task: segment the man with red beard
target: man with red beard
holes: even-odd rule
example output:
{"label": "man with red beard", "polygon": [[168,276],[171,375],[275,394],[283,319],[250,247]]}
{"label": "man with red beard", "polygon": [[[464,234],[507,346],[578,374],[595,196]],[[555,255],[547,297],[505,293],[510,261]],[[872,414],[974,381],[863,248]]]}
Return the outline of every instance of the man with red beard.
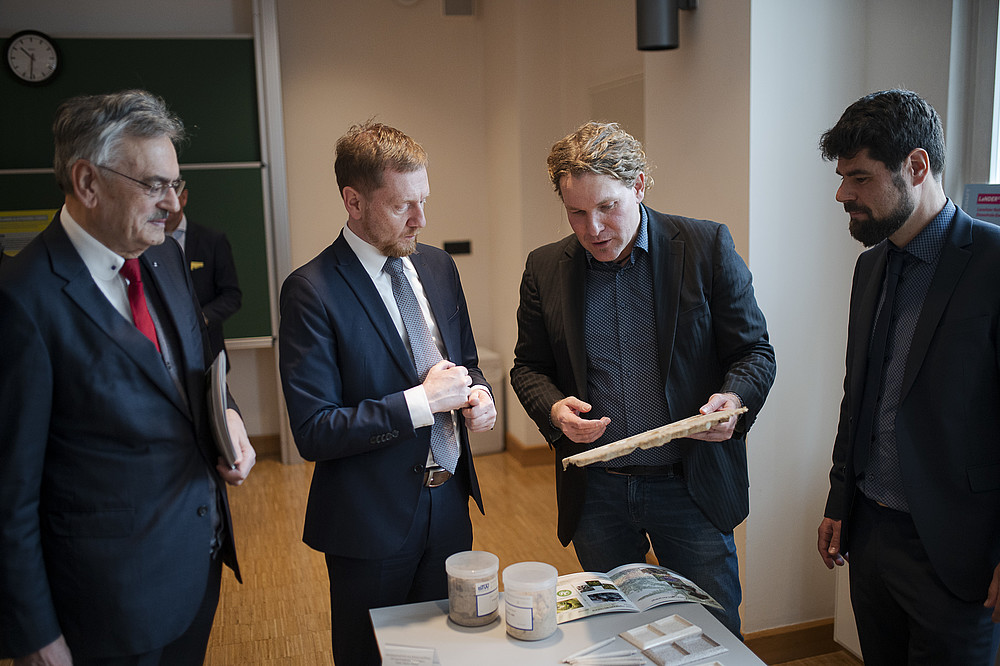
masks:
{"label": "man with red beard", "polygon": [[945,151],[941,119],[927,101],[904,89],[870,94],[851,105],[819,143],[825,160],[835,160],[842,180],[836,196],[850,216],[850,234],[870,249],[858,258],[851,295],[845,387],[833,457],[830,492],[818,536],[818,551],[829,569],[850,559],[851,596],[865,664],[992,664],[997,651],[1000,581],[1000,228],[969,217],[946,196],[941,183]]}
{"label": "man with red beard", "polygon": [[447,597],[445,558],[473,546],[468,504],[470,495],[483,508],[466,431],[491,430],[497,417],[490,389],[480,369],[465,299],[455,264],[447,252],[415,241],[425,224],[424,207],[429,191],[426,154],[420,145],[395,128],[372,122],[353,127],[338,141],[335,172],[349,220],[334,243],[287,278],[281,292],[280,369],[292,432],[302,457],[316,462],[305,521],[304,542],[326,555],[330,583],[333,651],[337,666],[381,663],[368,612],[372,608]]}

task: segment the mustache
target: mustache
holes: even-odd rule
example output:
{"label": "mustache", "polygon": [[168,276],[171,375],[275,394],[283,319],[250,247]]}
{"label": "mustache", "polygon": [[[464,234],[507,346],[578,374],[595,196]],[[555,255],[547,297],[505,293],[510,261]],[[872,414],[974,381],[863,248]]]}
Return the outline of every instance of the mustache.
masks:
{"label": "mustache", "polygon": [[850,213],[859,212],[866,213],[870,214],[870,209],[856,202],[845,202],[843,205],[845,212]]}
{"label": "mustache", "polygon": [[169,212],[161,209],[152,215],[149,219],[149,221],[158,221],[165,220],[169,216]]}

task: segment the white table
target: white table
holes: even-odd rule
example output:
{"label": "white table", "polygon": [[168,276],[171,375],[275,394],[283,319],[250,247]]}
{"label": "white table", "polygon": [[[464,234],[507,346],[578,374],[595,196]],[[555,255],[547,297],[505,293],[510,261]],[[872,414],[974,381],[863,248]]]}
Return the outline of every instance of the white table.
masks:
{"label": "white table", "polygon": [[[558,664],[569,655],[624,631],[673,614],[678,614],[702,628],[705,634],[726,647],[728,651],[693,664],[710,664],[716,661],[724,666],[764,666],[763,662],[701,605],[694,603],[671,603],[640,613],[617,612],[588,617],[560,624],[553,635],[541,641],[520,641],[507,636],[503,616],[504,605],[501,597],[499,619],[483,627],[463,627],[448,620],[448,600],[442,600],[374,609],[370,612],[380,649],[384,654],[386,645],[417,646],[435,648],[441,666],[532,666],[538,664]],[[631,644],[618,637],[600,652],[632,648]]]}

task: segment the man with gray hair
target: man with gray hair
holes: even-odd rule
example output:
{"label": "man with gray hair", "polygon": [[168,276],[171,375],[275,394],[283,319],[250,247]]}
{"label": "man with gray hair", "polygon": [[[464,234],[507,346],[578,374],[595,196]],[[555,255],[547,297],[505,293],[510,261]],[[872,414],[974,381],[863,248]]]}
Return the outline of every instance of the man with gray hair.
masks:
{"label": "man with gray hair", "polygon": [[[558,533],[563,546],[572,541],[583,569],[603,572],[626,563],[644,562],[651,543],[658,562],[694,581],[723,605],[722,622],[738,635],[741,592],[733,530],[749,513],[748,479],[745,436],[763,404],[774,378],[775,366],[764,318],[754,298],[750,272],[735,250],[728,228],[718,223],[658,213],[641,203],[652,182],[642,145],[616,124],[589,122],[554,145],[548,159],[549,176],[564,205],[574,234],[529,253],[522,281],[512,387],[556,454]],[[744,406],[749,410],[705,432],[589,467],[561,468],[563,458],[694,415]]]}
{"label": "man with gray hair", "polygon": [[164,219],[179,207],[178,195],[183,189],[175,149],[184,127],[160,99],[140,90],[114,94],[76,97],[60,105],[54,125],[55,175],[66,201],[50,225],[0,271],[0,401],[5,413],[0,425],[0,655],[15,657],[15,663],[66,664],[202,664],[219,596],[222,562],[239,576],[225,484],[240,485],[256,460],[238,411],[226,409],[228,432],[241,451],[234,468],[222,463],[212,438],[205,377],[210,361],[204,324],[178,244],[164,241]]}

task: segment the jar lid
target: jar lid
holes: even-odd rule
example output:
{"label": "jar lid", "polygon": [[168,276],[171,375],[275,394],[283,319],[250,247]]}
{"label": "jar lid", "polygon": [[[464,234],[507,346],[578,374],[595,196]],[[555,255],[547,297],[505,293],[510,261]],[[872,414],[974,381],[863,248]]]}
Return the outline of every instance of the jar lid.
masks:
{"label": "jar lid", "polygon": [[450,555],[445,562],[446,571],[449,575],[460,577],[480,576],[498,572],[499,567],[499,561],[497,556],[487,551],[463,551]]}
{"label": "jar lid", "polygon": [[546,563],[529,561],[513,564],[504,569],[502,576],[505,588],[514,587],[523,590],[539,590],[556,586],[558,571],[554,566]]}

